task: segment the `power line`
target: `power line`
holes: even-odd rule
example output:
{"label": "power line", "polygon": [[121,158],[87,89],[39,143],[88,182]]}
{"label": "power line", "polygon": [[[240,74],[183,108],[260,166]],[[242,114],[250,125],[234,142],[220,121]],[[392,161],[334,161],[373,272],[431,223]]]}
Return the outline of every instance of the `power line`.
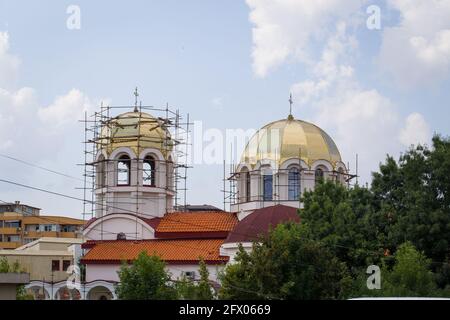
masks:
{"label": "power line", "polygon": [[[187,245],[174,244],[174,246],[180,247],[185,249],[198,250],[206,252],[207,254],[211,254],[211,251],[197,247],[185,246]],[[94,230],[99,232],[112,234],[116,235],[120,234],[120,232],[116,232],[110,231],[103,229],[91,228],[91,230]],[[60,224],[60,222],[56,220],[53,220],[47,217],[43,217],[41,216],[39,217],[45,221]],[[89,237],[85,235],[82,236],[88,238],[88,240],[99,241],[98,239],[94,239]],[[116,246],[109,244],[112,246],[116,248],[120,248]],[[6,203],[8,202],[1,200],[0,199],[1,202]],[[136,239],[132,239],[135,240],[139,240],[136,234]],[[145,241],[145,239],[141,239],[141,241]],[[4,181],[1,178],[0,181]],[[76,200],[75,196],[70,198],[75,198]],[[175,220],[173,221],[180,222],[176,220]],[[149,240],[153,240],[151,239],[146,239]],[[102,241],[101,239],[100,242]]]}
{"label": "power line", "polygon": [[0,158],[1,157],[8,159],[27,165],[31,167],[37,168],[48,172],[62,176],[67,178],[76,180],[80,181],[84,181],[84,180],[67,174],[50,169],[46,168],[47,167],[39,166],[34,164],[18,158],[3,154],[0,154]]}
{"label": "power line", "polygon": [[[30,189],[51,194],[75,200],[82,201],[91,202],[90,200],[86,200],[72,196],[48,190],[40,188],[34,187],[19,183],[3,179],[0,179],[0,182],[8,183]],[[161,217],[149,214],[145,214],[140,212],[112,206],[108,205],[104,205],[96,202],[93,203],[102,206],[107,207],[124,211],[137,215],[151,216],[157,218],[162,218]],[[180,223],[197,227],[204,227],[201,225],[189,222],[181,222],[177,220],[167,217],[163,218],[176,223]],[[353,247],[345,246],[337,244],[326,244],[318,240],[318,242],[326,246],[330,246],[342,248],[347,249],[360,249]],[[228,234],[244,235],[243,236],[254,238],[255,241],[261,238],[258,236],[254,236],[244,233],[239,233],[232,230]],[[447,261],[431,261],[432,263],[439,264],[447,263]],[[210,227],[210,229],[214,229],[218,231],[224,231],[218,228]],[[104,231],[93,228],[91,229],[102,232]],[[117,232],[107,232],[113,234],[120,234]],[[378,253],[378,251],[372,251],[372,253]],[[97,240],[96,238],[91,240]],[[199,248],[193,248],[197,250]]]}
{"label": "power line", "polygon": [[[69,199],[91,203],[96,204],[102,207],[106,208],[110,208],[119,210],[124,211],[127,213],[131,213],[135,215],[148,216],[155,218],[162,218],[159,216],[131,210],[110,205],[105,205],[101,203],[94,201],[82,199],[74,196],[68,195],[61,193],[48,190],[41,188],[31,186],[16,182],[4,179],[0,179],[0,182],[11,184],[25,188],[46,193],[52,194],[57,196],[64,197]],[[188,225],[196,227],[205,227],[202,225],[190,222],[181,222],[177,220],[173,219],[169,217],[164,217],[164,219],[177,223],[181,223],[185,225]],[[254,238],[256,241],[259,237],[247,234],[235,232],[231,230],[228,232],[234,234]],[[208,228],[217,231],[223,231],[225,230],[213,227]]]}
{"label": "power line", "polygon": [[[3,179],[0,179],[0,182],[8,183],[26,188],[59,196],[79,201],[91,202],[90,200],[86,200],[72,196],[40,188],[34,187],[19,183]],[[116,209],[121,210],[137,215],[150,216],[156,218],[162,218],[158,216],[135,211],[108,205],[104,205],[100,203],[95,202],[93,203],[104,207]],[[360,248],[346,246],[337,244],[331,244],[317,241],[323,245],[342,248],[350,250],[351,249],[358,249]],[[187,225],[198,227],[204,227],[201,225],[189,222],[181,222],[172,218],[168,217],[163,218],[176,223],[181,223]],[[240,235],[252,238],[256,241],[261,238],[258,236],[249,235],[248,233],[240,233],[232,230],[227,233],[232,234]],[[436,264],[441,263],[439,264],[447,263],[447,261],[430,261]],[[209,228],[218,231],[225,231],[218,228],[211,227]],[[118,235],[121,232],[105,232]],[[104,232],[106,231],[99,230],[92,227],[92,231],[93,230]],[[378,253],[378,251],[372,251],[372,253]],[[136,240],[138,240],[136,234]],[[91,240],[97,240],[96,238]],[[197,250],[199,248],[194,248]]]}

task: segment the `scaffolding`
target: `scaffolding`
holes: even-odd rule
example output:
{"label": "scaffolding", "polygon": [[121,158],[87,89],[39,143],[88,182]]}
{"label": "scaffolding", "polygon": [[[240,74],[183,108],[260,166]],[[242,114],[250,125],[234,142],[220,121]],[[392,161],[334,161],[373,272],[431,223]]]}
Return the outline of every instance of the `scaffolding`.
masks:
{"label": "scaffolding", "polygon": [[[86,113],[83,120],[84,126],[84,157],[83,210],[82,214],[85,221],[98,216],[102,216],[109,211],[125,211],[136,214],[136,238],[137,236],[137,214],[144,214],[152,215],[154,213],[143,213],[141,206],[143,202],[140,196],[140,189],[145,184],[138,183],[144,172],[144,159],[139,158],[142,151],[152,145],[163,154],[163,159],[153,159],[154,165],[149,173],[153,178],[165,173],[165,183],[163,187],[154,185],[150,185],[173,196],[171,205],[166,202],[166,212],[171,208],[186,207],[187,199],[187,190],[188,157],[190,132],[189,113],[184,119],[178,109],[172,109],[168,103],[163,107],[145,106],[137,102],[137,88],[134,94],[136,99],[134,106],[106,106],[102,103],[97,111],[90,115]],[[100,156],[101,152],[113,147],[127,146],[127,143],[135,149],[135,158],[130,160],[128,187],[135,188],[135,192],[131,192],[131,196],[120,197],[116,196],[114,203],[110,203],[111,199],[107,196],[111,187],[118,185],[118,160]],[[163,130],[166,134],[142,134],[140,126],[146,126],[145,130]],[[123,129],[119,137],[110,133],[117,128]],[[125,121],[120,122],[118,116],[130,112]],[[138,175],[134,178],[136,183],[131,184],[132,179],[131,174]],[[96,214],[96,210],[101,210],[101,212]],[[101,193],[101,198],[96,194]],[[132,171],[133,165],[136,170]],[[104,230],[100,230],[102,235]]]}

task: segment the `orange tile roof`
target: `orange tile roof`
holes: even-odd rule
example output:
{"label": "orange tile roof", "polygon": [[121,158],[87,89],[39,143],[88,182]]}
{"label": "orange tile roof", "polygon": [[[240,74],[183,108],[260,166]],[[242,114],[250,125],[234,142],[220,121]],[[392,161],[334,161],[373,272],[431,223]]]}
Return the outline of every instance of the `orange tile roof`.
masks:
{"label": "orange tile roof", "polygon": [[130,240],[116,241],[118,240],[97,242],[93,247],[83,258],[81,262],[85,264],[114,264],[134,260],[140,252],[145,251],[150,255],[156,254],[168,263],[179,263],[183,264],[198,263],[201,257],[208,263],[224,263],[228,261],[228,257],[218,255],[220,247],[224,241],[223,239],[205,239],[167,240],[154,239],[152,240],[144,240],[136,241]]}
{"label": "orange tile roof", "polygon": [[205,232],[228,232],[232,230],[238,221],[238,220],[235,214],[226,212],[208,211],[200,211],[198,212],[175,212],[166,214],[161,220],[156,230],[157,233],[175,233],[177,232],[182,233]]}

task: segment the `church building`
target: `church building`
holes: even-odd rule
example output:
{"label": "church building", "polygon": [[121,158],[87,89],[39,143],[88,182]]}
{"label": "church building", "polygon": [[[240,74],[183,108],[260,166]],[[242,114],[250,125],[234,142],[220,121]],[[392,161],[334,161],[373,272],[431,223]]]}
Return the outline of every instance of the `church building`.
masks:
{"label": "church building", "polygon": [[291,114],[286,118],[264,125],[249,141],[230,179],[236,184],[236,193],[229,213],[218,209],[204,210],[182,210],[182,206],[175,206],[177,165],[174,153],[177,141],[169,131],[170,120],[156,117],[135,107],[134,111],[123,113],[103,121],[96,140],[95,158],[93,163],[95,174],[95,215],[84,227],[84,254],[80,260],[86,270],[86,282],[91,287],[101,286],[109,291],[107,298],[116,298],[114,286],[119,280],[117,272],[123,261],[131,262],[142,252],[159,255],[166,263],[173,280],[185,276],[198,280],[198,263],[202,258],[207,265],[211,281],[219,285],[218,274],[226,264],[233,261],[240,242],[248,251],[259,236],[268,232],[269,228],[286,221],[299,221],[298,208],[302,208],[301,193],[313,189],[320,179],[330,179],[346,184],[350,176],[336,145],[328,134],[314,124],[294,118]]}

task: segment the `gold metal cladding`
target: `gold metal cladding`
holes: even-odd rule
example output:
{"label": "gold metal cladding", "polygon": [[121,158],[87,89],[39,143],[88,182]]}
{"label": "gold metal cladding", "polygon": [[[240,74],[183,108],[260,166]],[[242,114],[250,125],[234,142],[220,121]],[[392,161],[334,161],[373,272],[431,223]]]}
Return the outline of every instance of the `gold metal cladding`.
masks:
{"label": "gold metal cladding", "polygon": [[318,160],[328,160],[334,167],[341,159],[339,151],[336,145],[329,135],[321,129],[315,125],[305,121],[290,118],[277,121],[268,124],[259,130],[249,141],[241,158],[241,162],[249,164],[253,167],[258,161],[265,160],[269,160],[274,162],[278,165],[291,158],[300,158],[309,165]]}
{"label": "gold metal cladding", "polygon": [[141,112],[127,112],[109,120],[104,123],[101,132],[97,145],[98,149],[104,149],[109,155],[116,149],[122,147],[128,147],[132,149],[136,155],[145,148],[153,148],[161,151],[166,159],[168,155],[172,150],[173,146],[169,131],[165,129],[163,121],[156,118],[147,113]]}

